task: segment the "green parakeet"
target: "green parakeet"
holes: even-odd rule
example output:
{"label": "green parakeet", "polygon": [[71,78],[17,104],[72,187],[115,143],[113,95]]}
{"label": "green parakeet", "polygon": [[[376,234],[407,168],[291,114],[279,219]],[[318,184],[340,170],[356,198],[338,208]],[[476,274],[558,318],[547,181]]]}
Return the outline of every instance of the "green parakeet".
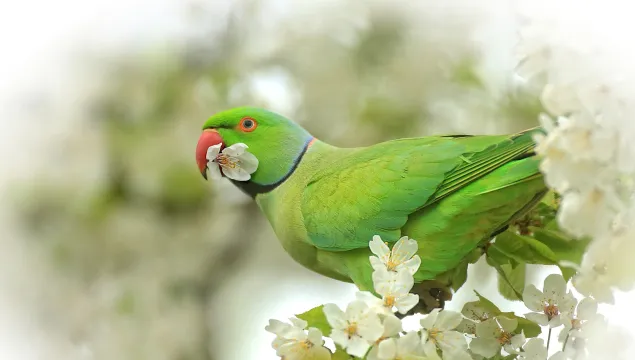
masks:
{"label": "green parakeet", "polygon": [[372,290],[369,242],[375,234],[390,244],[407,235],[417,241],[421,265],[415,276],[416,288],[423,310],[443,306],[443,302],[451,297],[450,287],[459,267],[464,273],[467,263],[498,233],[505,230],[509,224],[533,208],[547,192],[534,151],[533,133],[540,132],[538,128],[512,135],[478,136],[434,136],[393,140],[366,147],[354,148],[339,148],[318,140],[297,124],[280,115],[260,108],[242,107],[218,113],[207,120],[197,146],[196,159],[200,171],[207,179],[208,163],[206,156],[208,147],[220,144],[223,148],[243,142],[260,163],[248,181],[229,180],[254,199],[269,221],[283,247],[293,259],[305,267],[328,277],[354,283],[362,290]]}

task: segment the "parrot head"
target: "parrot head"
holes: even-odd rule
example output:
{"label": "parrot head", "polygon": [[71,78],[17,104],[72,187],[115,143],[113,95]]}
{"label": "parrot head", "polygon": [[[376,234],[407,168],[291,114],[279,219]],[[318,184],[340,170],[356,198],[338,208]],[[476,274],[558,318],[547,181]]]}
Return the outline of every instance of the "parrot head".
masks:
{"label": "parrot head", "polygon": [[258,159],[259,166],[248,181],[263,186],[271,186],[283,180],[295,167],[300,158],[313,138],[306,130],[283,116],[264,109],[249,107],[242,107],[224,111],[211,116],[205,123],[196,148],[196,160],[199,170],[205,179],[207,179],[208,164],[207,151],[209,147],[220,144],[222,149],[240,143],[247,145],[248,151]]}

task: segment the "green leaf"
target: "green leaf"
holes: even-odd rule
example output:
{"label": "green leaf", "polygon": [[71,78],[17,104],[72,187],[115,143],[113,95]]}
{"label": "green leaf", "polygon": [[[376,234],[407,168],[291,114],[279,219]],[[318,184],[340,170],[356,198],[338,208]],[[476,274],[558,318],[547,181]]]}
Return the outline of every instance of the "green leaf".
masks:
{"label": "green leaf", "polygon": [[346,353],[347,352],[340,347],[338,346],[337,345],[335,353],[333,354],[331,359],[334,360],[349,360],[354,359],[353,357]]}
{"label": "green leaf", "polygon": [[550,249],[534,239],[524,236],[519,235],[511,231],[507,231],[498,235],[495,242],[488,250],[488,257],[492,250],[501,252],[507,257],[520,263],[541,264],[552,265],[557,263],[557,259],[554,253]]}
{"label": "green leaf", "polygon": [[511,319],[516,319],[518,322],[518,326],[514,333],[519,333],[523,331],[526,337],[535,337],[541,334],[541,330],[540,326],[522,317],[517,316],[514,312],[502,312],[496,305],[476,291],[475,293],[479,299],[478,301],[470,302],[465,304],[462,312],[466,317],[470,317],[465,312],[468,308],[475,307],[479,307],[487,311],[492,316],[504,316]]}
{"label": "green leaf", "polygon": [[514,267],[511,263],[500,265],[505,274],[509,283],[499,276],[498,283],[498,290],[503,297],[509,300],[523,300],[518,295],[524,292],[526,272],[526,264],[522,263],[518,264]]}
{"label": "green leaf", "polygon": [[494,315],[496,315],[501,314],[501,310],[492,302],[486,298],[476,291],[474,291],[477,296],[480,299],[477,303],[477,305],[484,309],[488,312]]}
{"label": "green leaf", "polygon": [[518,321],[518,326],[516,330],[517,333],[520,333],[521,329],[523,331],[525,336],[529,338],[531,337],[535,337],[539,336],[542,332],[541,327],[537,324],[533,322],[522,317],[515,316]]}
{"label": "green leaf", "polygon": [[[562,231],[550,229],[534,229],[534,238],[538,241],[549,247],[554,253],[556,257],[559,261],[566,260],[578,264],[579,265],[591,239],[581,239],[577,240],[567,237]],[[566,282],[575,274],[575,270],[573,269],[560,266],[561,271]]]}
{"label": "green leaf", "polygon": [[[497,255],[500,253],[491,247],[488,251],[487,263],[496,269],[498,274],[498,278],[499,284],[504,283],[509,287],[506,289],[515,294],[511,297],[507,299],[514,300],[522,298],[522,293],[523,289],[518,289],[514,284],[513,280],[509,278],[508,273],[511,274],[514,266],[509,262],[513,260],[508,258],[503,255]],[[524,283],[524,277],[523,279],[523,285]],[[506,294],[501,294],[504,296]]]}
{"label": "green leaf", "polygon": [[329,336],[332,330],[332,328],[328,322],[324,314],[323,309],[323,305],[314,308],[296,316],[296,317],[305,321],[308,323],[308,327],[314,327],[321,331],[325,336]]}
{"label": "green leaf", "polygon": [[466,282],[467,278],[468,265],[469,265],[468,261],[464,261],[456,267],[453,271],[452,279],[451,282],[453,291],[458,291],[463,285]]}
{"label": "green leaf", "polygon": [[556,264],[559,260],[555,253],[545,244],[533,238],[526,236],[519,236],[519,238],[525,242],[530,247],[536,252],[553,263]]}

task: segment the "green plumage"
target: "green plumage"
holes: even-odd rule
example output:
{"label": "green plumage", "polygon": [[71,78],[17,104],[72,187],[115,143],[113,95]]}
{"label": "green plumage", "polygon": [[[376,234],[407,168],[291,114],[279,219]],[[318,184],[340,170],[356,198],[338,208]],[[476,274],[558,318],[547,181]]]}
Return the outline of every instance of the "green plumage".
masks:
{"label": "green plumage", "polygon": [[[419,282],[443,277],[465,261],[470,253],[515,219],[531,209],[547,190],[538,168],[539,161],[533,156],[534,143],[531,134],[539,129],[510,136],[441,136],[394,140],[362,148],[338,148],[317,140],[307,147],[307,134],[303,129],[290,133],[288,129],[298,127],[279,115],[249,108],[240,108],[221,113],[217,118],[240,120],[243,116],[251,116],[265,125],[269,134],[283,128],[287,137],[298,136],[296,148],[284,148],[268,142],[266,137],[256,137],[257,130],[245,137],[237,130],[218,130],[225,140],[231,138],[233,142],[245,142],[260,161],[258,172],[270,166],[280,167],[280,159],[287,157],[289,173],[279,175],[283,181],[265,192],[252,194],[269,220],[283,247],[299,263],[319,273],[341,280],[355,282],[361,289],[370,289],[372,270],[368,261],[369,251],[368,244],[373,235],[380,235],[384,241],[393,242],[405,235],[417,240],[422,264],[414,279]],[[266,151],[276,153],[274,165],[265,151],[259,151],[266,143],[269,147]],[[212,117],[206,124],[205,128],[215,128],[216,119]],[[257,188],[257,184],[239,184],[244,189]]]}

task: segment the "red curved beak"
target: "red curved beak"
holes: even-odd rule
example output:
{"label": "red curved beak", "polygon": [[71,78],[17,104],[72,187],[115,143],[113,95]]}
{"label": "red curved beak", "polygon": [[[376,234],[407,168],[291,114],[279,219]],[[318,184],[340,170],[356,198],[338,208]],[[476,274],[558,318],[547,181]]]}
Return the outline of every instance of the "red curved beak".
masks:
{"label": "red curved beak", "polygon": [[216,129],[205,129],[201,135],[198,141],[196,149],[196,160],[199,170],[204,178],[207,180],[207,163],[208,161],[206,157],[208,148],[218,144],[222,144],[221,148],[225,146],[222,138]]}

